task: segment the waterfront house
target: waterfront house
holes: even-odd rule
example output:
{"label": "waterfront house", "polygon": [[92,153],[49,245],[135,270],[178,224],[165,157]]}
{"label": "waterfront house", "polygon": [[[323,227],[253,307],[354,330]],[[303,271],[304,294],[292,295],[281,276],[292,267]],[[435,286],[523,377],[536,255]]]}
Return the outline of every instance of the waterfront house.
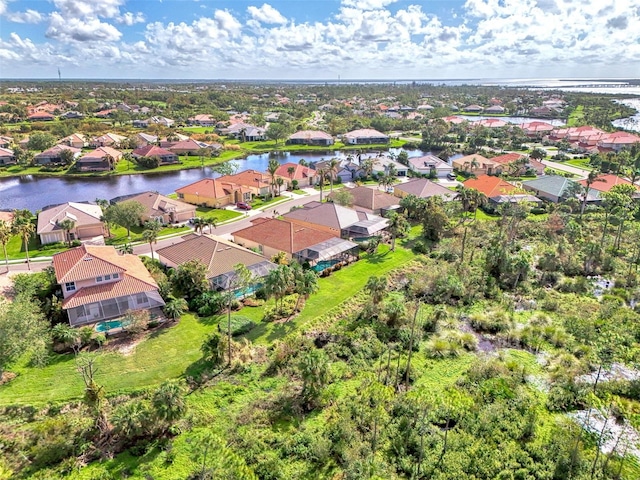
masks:
{"label": "waterfront house", "polygon": [[93,246],[84,245],[53,256],[53,265],[57,282],[61,285],[63,296],[62,307],[67,313],[70,325],[76,327],[125,316],[129,311],[146,310],[163,307],[165,303],[160,295],[157,284],[140,259],[135,255],[128,254],[120,255],[113,246]]}
{"label": "waterfront house", "polygon": [[270,175],[251,169],[249,169],[236,174],[223,176],[216,179],[218,182],[238,185],[250,191],[253,196],[263,196],[268,195],[271,191],[271,180]]}
{"label": "waterfront house", "polygon": [[178,155],[200,155],[200,151],[208,151],[207,155],[210,155],[212,151],[220,149],[220,145],[216,144],[209,144],[191,139],[182,140],[171,145],[166,148],[174,153]]}
{"label": "waterfront house", "polygon": [[343,142],[348,145],[371,144],[386,144],[390,142],[390,137],[374,129],[358,129],[344,134],[342,137]]}
{"label": "waterfront house", "polygon": [[479,154],[475,153],[475,154],[468,155],[452,160],[452,167],[460,172],[469,173],[475,175],[480,175],[484,174],[491,175],[496,173],[498,166],[501,170],[501,165]]}
{"label": "waterfront house", "polygon": [[133,137],[138,147],[142,147],[153,144],[154,145],[158,143],[158,136],[142,132],[139,132]]}
{"label": "waterfront house", "polygon": [[155,145],[150,144],[145,146],[134,149],[131,154],[133,158],[150,157],[158,157],[160,165],[179,163],[179,159],[178,155],[172,151],[159,147]]}
{"label": "waterfront house", "polygon": [[77,159],[76,162],[76,167],[80,172],[95,171],[106,171],[114,169],[117,162],[123,157],[121,152],[110,147],[99,147],[94,150]]}
{"label": "waterfront house", "polygon": [[240,185],[228,182],[223,182],[218,179],[209,178],[205,178],[188,185],[175,189],[179,199],[194,205],[201,205],[215,208],[219,208],[234,204],[238,202],[249,202],[252,197],[251,189]]}
{"label": "waterfront house", "polygon": [[291,188],[293,179],[297,181],[299,187],[309,187],[315,185],[317,178],[317,172],[312,168],[295,163],[287,163],[279,166],[279,167],[276,171],[276,176],[282,178],[286,181]]}
{"label": "waterfront house", "polygon": [[333,137],[329,134],[325,132],[316,130],[304,130],[293,133],[287,140],[286,144],[297,145],[303,145],[326,146],[332,145],[334,141]]}
{"label": "waterfront house", "polygon": [[160,262],[168,267],[175,268],[191,260],[197,260],[206,266],[207,270],[206,276],[211,288],[215,290],[227,290],[233,283],[235,276],[235,265],[244,264],[252,274],[255,284],[259,284],[264,277],[277,266],[260,254],[216,236],[208,235],[189,234],[184,237],[182,241],[157,250]]}
{"label": "waterfront house", "polygon": [[15,155],[13,150],[8,148],[0,147],[0,166],[4,166],[16,164],[16,160]]}
{"label": "waterfront house", "polygon": [[[105,226],[101,220],[102,216],[102,210],[100,206],[86,203],[67,202],[66,203],[44,209],[38,215],[36,232],[40,239],[40,244],[45,245],[51,243],[72,241],[75,240],[90,240],[94,242],[104,243]],[[60,225],[65,220],[71,220],[73,223],[73,227],[68,233],[63,230]]]}
{"label": "waterfront house", "polygon": [[111,203],[117,203],[125,201],[135,201],[143,205],[145,210],[141,217],[141,222],[145,222],[149,220],[155,220],[165,224],[185,222],[191,218],[196,216],[196,206],[179,200],[170,198],[155,192],[148,191],[141,193],[123,196],[112,199]]}
{"label": "waterfront house", "polygon": [[218,129],[219,134],[232,137],[244,141],[261,141],[266,140],[266,129],[242,122],[237,122],[225,127]]}
{"label": "waterfront house", "polygon": [[71,151],[75,159],[82,154],[80,148],[59,144],[61,145],[56,145],[38,154],[33,157],[33,163],[38,165],[55,164],[62,163],[61,153],[65,151]]}
{"label": "waterfront house", "polygon": [[217,123],[216,119],[212,115],[208,114],[199,114],[192,117],[188,118],[187,123],[190,125],[195,125],[203,127],[214,127]]}

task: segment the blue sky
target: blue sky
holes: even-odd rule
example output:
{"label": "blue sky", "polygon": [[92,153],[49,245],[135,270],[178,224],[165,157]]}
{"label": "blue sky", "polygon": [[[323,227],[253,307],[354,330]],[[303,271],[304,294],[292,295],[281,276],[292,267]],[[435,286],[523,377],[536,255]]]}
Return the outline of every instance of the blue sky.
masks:
{"label": "blue sky", "polygon": [[640,76],[640,0],[273,0],[269,1],[235,0],[0,0],[0,78],[55,78],[58,66],[65,78],[324,79],[373,79],[518,78],[636,78]]}

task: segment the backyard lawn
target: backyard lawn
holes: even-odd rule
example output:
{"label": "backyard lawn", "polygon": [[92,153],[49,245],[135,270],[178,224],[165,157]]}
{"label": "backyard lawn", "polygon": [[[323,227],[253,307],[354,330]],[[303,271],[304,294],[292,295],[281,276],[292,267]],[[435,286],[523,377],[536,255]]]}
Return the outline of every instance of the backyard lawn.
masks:
{"label": "backyard lawn", "polygon": [[[215,329],[220,317],[202,318],[187,313],[176,326],[152,333],[131,351],[125,353],[102,351],[96,355],[97,376],[96,381],[105,387],[107,392],[129,391],[157,384],[167,379],[188,375],[191,369],[197,368],[194,364],[201,356],[200,347],[206,336]],[[411,251],[401,246],[403,242],[399,241],[395,252],[390,252],[388,246],[382,245],[376,255],[363,255],[361,260],[326,277],[319,279],[320,290],[308,300],[302,313],[292,321],[284,323],[261,323],[263,307],[245,307],[240,314],[257,321],[258,325],[245,336],[258,344],[267,344],[297,329],[303,328],[313,320],[320,317],[350,298],[362,289],[371,275],[382,275],[411,261],[415,257]],[[19,374],[16,378],[0,388],[0,405],[28,403],[33,404],[63,401],[80,398],[83,392],[82,382],[72,355],[54,355],[51,364],[43,368],[33,368],[21,363],[10,370]],[[418,228],[411,231],[416,234]]]}

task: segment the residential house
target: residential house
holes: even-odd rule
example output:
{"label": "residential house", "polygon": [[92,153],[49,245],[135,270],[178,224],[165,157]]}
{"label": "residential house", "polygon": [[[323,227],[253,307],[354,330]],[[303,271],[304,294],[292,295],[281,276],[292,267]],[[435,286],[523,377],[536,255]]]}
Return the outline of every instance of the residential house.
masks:
{"label": "residential house", "polygon": [[168,148],[178,143],[178,142],[190,140],[189,136],[178,133],[173,133],[169,136],[164,138],[159,139],[158,142],[159,146],[163,148]]}
{"label": "residential house", "polygon": [[458,196],[456,192],[441,185],[424,178],[417,178],[409,180],[408,182],[398,184],[393,186],[395,196],[401,198],[411,195],[421,198],[429,198],[433,196],[440,196],[445,201],[449,201],[454,199]]}
{"label": "residential house", "polygon": [[388,220],[374,214],[362,211],[358,211],[333,203],[309,202],[301,207],[294,209],[283,215],[284,219],[300,225],[322,230],[332,234],[337,237],[348,238],[356,237],[363,238],[378,235],[387,227]]}
{"label": "residential house", "polygon": [[84,245],[53,256],[53,265],[57,281],[62,288],[63,298],[62,307],[67,313],[70,325],[76,327],[125,316],[129,311],[146,310],[163,307],[165,303],[160,295],[158,286],[138,256],[129,254],[120,255],[113,246],[94,246]]}
{"label": "residential house", "polygon": [[135,142],[138,147],[143,147],[149,145],[154,145],[158,143],[158,136],[142,132],[138,132],[134,137]]}
{"label": "residential house", "polygon": [[250,227],[234,232],[233,236],[234,242],[249,248],[258,250],[267,257],[272,257],[283,251],[289,260],[294,259],[302,264],[307,264],[316,271],[319,272],[339,262],[349,263],[358,259],[359,247],[356,243],[342,239],[326,231],[284,220],[276,219],[254,218]]}
{"label": "residential house", "polygon": [[626,132],[620,131],[615,133],[605,134],[597,143],[598,148],[603,151],[613,151],[618,152],[626,148],[630,148],[635,144],[640,144],[640,136]]}
{"label": "residential house", "polygon": [[461,124],[467,122],[469,122],[465,119],[457,116],[448,116],[441,119],[445,121],[446,122],[454,125]]}
{"label": "residential house", "polygon": [[343,142],[350,145],[369,144],[386,144],[390,142],[390,137],[374,129],[358,129],[344,134],[342,137]]}
{"label": "residential house", "polygon": [[59,144],[65,145],[79,149],[86,147],[88,143],[86,136],[80,133],[74,133],[60,140]]}
{"label": "residential house", "polygon": [[13,138],[11,137],[0,135],[0,148],[8,148],[12,145],[13,141]]}
{"label": "residential house", "polygon": [[453,174],[453,167],[446,162],[431,154],[418,157],[412,157],[408,159],[409,165],[409,169],[417,173],[435,178],[446,179],[448,175]]}
{"label": "residential house", "polygon": [[[640,191],[640,186],[633,184],[629,181],[616,175],[610,174],[601,174],[595,179],[597,180],[590,185],[590,189],[602,192],[609,192],[614,186],[623,184],[626,185],[633,185],[636,190]],[[578,182],[585,187],[587,186],[587,180],[585,179]]]}
{"label": "residential house", "polygon": [[496,128],[500,128],[505,127],[509,125],[509,123],[503,120],[496,118],[488,118],[486,119],[482,119],[477,121],[471,122],[471,126],[473,127]]}
{"label": "residential house", "polygon": [[578,183],[565,177],[554,175],[545,175],[535,179],[522,182],[522,186],[525,190],[533,192],[536,196],[554,203],[558,203],[576,195],[580,191],[581,187]]}
{"label": "residential house", "polygon": [[483,111],[484,109],[482,106],[473,104],[465,107],[463,109],[464,112],[474,113],[478,113]]}
{"label": "residential house", "polygon": [[539,175],[543,175],[545,167],[540,161],[530,158],[529,156],[513,152],[501,155],[491,158],[492,161],[502,166],[502,167],[496,167],[496,173],[508,172],[512,175],[522,175],[532,171]]}
{"label": "residential house", "polygon": [[231,175],[227,175],[217,178],[218,181],[225,183],[229,183],[239,185],[245,187],[251,191],[252,196],[262,196],[269,195],[272,190],[271,179],[270,175],[251,169],[250,169]]}
{"label": "residential house", "polygon": [[485,109],[484,108],[484,113],[489,114],[501,114],[505,113],[506,109],[500,105],[495,104]]}
{"label": "residential house", "polygon": [[310,187],[316,184],[317,178],[317,172],[312,168],[295,163],[287,163],[281,165],[276,171],[276,176],[282,178],[287,182],[289,187],[292,186],[291,182],[296,179],[299,187]]}
{"label": "residential house", "polygon": [[159,147],[155,145],[150,144],[145,146],[134,149],[131,153],[133,158],[148,157],[156,157],[160,160],[160,165],[179,163],[179,158],[177,154],[172,151]]}
{"label": "residential house", "polygon": [[256,284],[272,270],[277,266],[262,255],[216,236],[191,234],[184,237],[182,241],[157,250],[160,262],[169,267],[176,268],[191,260],[198,260],[207,267],[206,276],[211,288],[215,290],[227,290],[231,287],[236,276],[235,265],[244,264],[252,274]]}
{"label": "residential house", "polygon": [[217,122],[213,116],[209,114],[198,114],[194,116],[187,119],[187,123],[191,125],[195,125],[203,127],[215,127]]}
{"label": "residential house", "polygon": [[[399,199],[395,196],[380,190],[375,187],[361,186],[353,188],[345,188],[342,190],[349,193],[353,199],[353,206],[361,210],[383,216],[388,211],[396,209],[398,206]],[[336,193],[328,195],[328,198],[333,199]]]}
{"label": "residential house", "polygon": [[28,115],[27,120],[30,121],[53,121],[55,120],[55,116],[49,113],[43,111],[39,111]]}
{"label": "residential house", "polygon": [[99,147],[94,150],[77,159],[76,162],[76,167],[80,172],[93,171],[106,171],[114,169],[117,162],[123,157],[121,152],[110,147]]}
{"label": "residential house", "polygon": [[59,116],[60,121],[61,120],[72,119],[77,119],[84,118],[84,114],[80,112],[71,110],[64,113]]}
{"label": "residential house", "polygon": [[13,150],[8,148],[0,147],[0,166],[4,166],[16,164],[16,160],[15,155]]}
{"label": "residential house", "polygon": [[[103,214],[100,206],[86,203],[67,202],[59,205],[44,209],[38,215],[37,228],[36,232],[40,239],[40,243],[44,245],[51,243],[79,240],[95,239],[97,237],[103,237],[105,233],[105,228],[101,219]],[[68,234],[68,239],[66,236],[66,232],[61,228],[60,223],[68,218],[75,224]],[[103,238],[95,240],[96,241],[103,244]]]}
{"label": "residential house", "polygon": [[62,144],[60,145],[56,145],[38,154],[33,157],[33,163],[38,165],[55,164],[62,163],[61,153],[65,151],[70,151],[73,153],[74,159],[81,155],[81,150],[82,149]]}
{"label": "residential house", "polygon": [[229,136],[244,141],[261,141],[266,140],[266,128],[259,127],[242,122],[234,123],[227,127],[222,128],[218,130],[221,135]]}
{"label": "residential house", "polygon": [[126,137],[118,134],[111,133],[107,133],[98,137],[93,137],[89,142],[89,146],[93,148],[104,147],[112,147],[117,148],[120,144],[122,142],[126,140]]}
{"label": "residential house", "polygon": [[[364,178],[366,174],[359,164],[354,162],[348,158],[338,158],[338,164],[333,174],[334,181],[338,181],[342,183],[350,182],[359,178]],[[325,178],[329,178],[328,173],[330,160],[324,160],[322,161],[314,162],[310,165],[317,171],[324,170],[326,173]]]}
{"label": "residential house", "polygon": [[523,123],[517,126],[522,129],[525,134],[529,137],[534,138],[541,137],[550,133],[556,127],[546,122],[535,121]]}
{"label": "residential house", "polygon": [[502,195],[510,195],[518,193],[521,193],[520,189],[515,185],[495,176],[485,175],[481,175],[476,178],[471,178],[463,182],[464,187],[471,189],[474,189],[482,193],[488,198],[496,197]]}
{"label": "residential house", "polygon": [[477,153],[475,154],[468,155],[452,160],[452,165],[454,169],[460,172],[470,173],[477,176],[484,174],[491,175],[495,173],[499,170],[501,170],[501,165]]}
{"label": "residential house", "polygon": [[175,120],[166,117],[160,116],[153,116],[143,120],[133,120],[133,126],[139,128],[146,128],[152,125],[160,125],[166,127],[171,127],[175,124]]}
{"label": "residential house", "polygon": [[326,132],[314,130],[302,130],[291,135],[287,140],[286,144],[297,145],[304,145],[327,146],[332,145],[334,141],[333,137]]}
{"label": "residential house", "polygon": [[385,154],[381,156],[369,157],[361,157],[359,165],[362,165],[362,163],[365,159],[370,158],[373,162],[373,172],[380,174],[387,174],[393,170],[395,177],[406,177],[408,174],[409,167],[394,160]]}
{"label": "residential house", "polygon": [[210,152],[214,150],[218,150],[221,146],[216,144],[209,144],[191,139],[190,139],[177,142],[166,148],[178,155],[199,155],[200,150],[204,149]]}
{"label": "residential house", "polygon": [[191,218],[196,216],[196,206],[191,204],[167,197],[156,192],[147,191],[141,193],[123,196],[112,199],[111,202],[116,204],[125,201],[135,201],[143,205],[145,210],[141,217],[141,221],[155,220],[165,224],[185,222]]}
{"label": "residential house", "polygon": [[180,188],[175,189],[179,199],[191,204],[198,205],[202,205],[214,208],[219,208],[234,204],[238,202],[249,202],[253,196],[250,188],[229,182],[223,182],[218,179],[206,178]]}

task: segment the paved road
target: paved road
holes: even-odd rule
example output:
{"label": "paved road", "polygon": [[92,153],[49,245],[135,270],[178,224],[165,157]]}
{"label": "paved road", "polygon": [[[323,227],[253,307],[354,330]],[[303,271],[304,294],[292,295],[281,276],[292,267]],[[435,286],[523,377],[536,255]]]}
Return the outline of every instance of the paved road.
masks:
{"label": "paved road", "polygon": [[562,163],[555,162],[547,160],[541,160],[544,165],[557,170],[563,171],[577,175],[582,179],[587,178],[590,172],[589,170],[584,169]]}

